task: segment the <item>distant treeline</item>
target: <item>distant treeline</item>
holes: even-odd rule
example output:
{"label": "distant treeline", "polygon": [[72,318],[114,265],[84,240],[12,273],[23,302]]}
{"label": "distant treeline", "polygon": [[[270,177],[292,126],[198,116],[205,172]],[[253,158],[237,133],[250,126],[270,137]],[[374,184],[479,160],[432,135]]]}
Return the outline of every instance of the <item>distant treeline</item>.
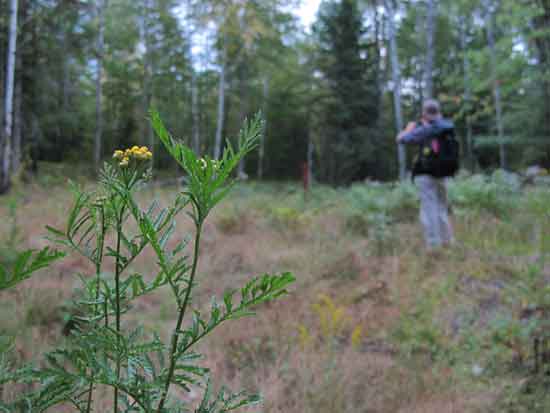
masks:
{"label": "distant treeline", "polygon": [[[266,120],[265,137],[258,151],[240,166],[240,172],[256,178],[285,179],[300,177],[307,161],[316,180],[333,184],[344,184],[367,178],[387,181],[403,175],[413,156],[407,153],[400,168],[394,135],[407,121],[417,119],[422,99],[432,96],[441,100],[445,114],[455,120],[463,148],[465,167],[516,168],[535,163],[550,167],[550,1],[528,0],[519,3],[513,0],[410,0],[323,0],[315,24],[306,31],[292,12],[295,0],[185,0],[0,0],[0,81],[2,124],[0,147],[0,193],[5,191],[13,177],[23,169],[33,170],[34,161],[86,161],[97,168],[117,148],[139,143],[153,147],[155,169],[177,168],[153,137],[147,118],[148,108],[156,107],[175,136],[182,139],[201,154],[216,157],[227,139],[235,139],[243,119],[262,109]],[[478,144],[482,136],[495,136],[489,143]],[[512,136],[514,146],[505,143]],[[534,137],[540,144],[529,144]]]}

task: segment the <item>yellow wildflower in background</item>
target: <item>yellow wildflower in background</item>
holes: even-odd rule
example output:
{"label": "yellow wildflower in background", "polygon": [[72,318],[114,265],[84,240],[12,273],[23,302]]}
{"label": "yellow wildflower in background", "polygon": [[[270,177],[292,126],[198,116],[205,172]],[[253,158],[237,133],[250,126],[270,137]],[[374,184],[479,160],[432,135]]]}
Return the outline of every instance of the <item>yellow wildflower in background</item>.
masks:
{"label": "yellow wildflower in background", "polygon": [[363,334],[362,327],[358,325],[354,329],[351,335],[351,343],[353,347],[353,348],[357,349],[361,343],[361,341]]}
{"label": "yellow wildflower in background", "polygon": [[313,309],[318,314],[320,325],[322,335],[327,339],[335,337],[339,335],[348,323],[350,321],[348,316],[346,316],[344,307],[336,305],[332,299],[328,296],[323,294],[319,294],[319,302],[313,305]]}
{"label": "yellow wildflower in background", "polygon": [[300,344],[303,349],[306,349],[312,341],[312,337],[308,330],[304,325],[300,324],[298,327],[299,341]]}

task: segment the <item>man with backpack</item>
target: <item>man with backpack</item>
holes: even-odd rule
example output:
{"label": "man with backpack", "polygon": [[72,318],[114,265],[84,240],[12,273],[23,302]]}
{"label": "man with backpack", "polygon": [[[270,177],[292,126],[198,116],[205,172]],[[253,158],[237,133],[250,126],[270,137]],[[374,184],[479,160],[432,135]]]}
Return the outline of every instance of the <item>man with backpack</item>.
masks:
{"label": "man with backpack", "polygon": [[419,151],[413,167],[413,179],[418,186],[421,204],[420,211],[420,220],[423,227],[427,246],[429,250],[451,244],[454,239],[452,227],[448,215],[449,207],[447,199],[446,178],[454,175],[458,169],[459,150],[457,141],[454,136],[454,127],[453,122],[442,117],[439,104],[436,100],[430,99],[423,103],[422,119],[418,123],[410,122],[405,130],[400,133],[397,138],[398,144],[414,144],[419,146]]}

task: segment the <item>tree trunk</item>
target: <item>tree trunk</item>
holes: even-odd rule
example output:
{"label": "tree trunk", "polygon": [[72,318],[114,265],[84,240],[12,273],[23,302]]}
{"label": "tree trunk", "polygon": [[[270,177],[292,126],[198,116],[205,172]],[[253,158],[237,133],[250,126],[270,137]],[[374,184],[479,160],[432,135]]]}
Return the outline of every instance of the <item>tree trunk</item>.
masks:
{"label": "tree trunk", "polygon": [[16,60],[17,74],[15,78],[14,114],[13,129],[13,141],[12,150],[11,171],[11,175],[16,175],[19,171],[21,165],[22,149],[22,130],[23,126],[22,117],[22,99],[23,101],[22,90],[23,83],[21,54],[17,52]]}
{"label": "tree trunk", "polygon": [[226,67],[227,51],[225,42],[224,38],[223,50],[221,56],[221,64],[219,82],[218,98],[217,121],[217,125],[215,138],[214,153],[214,159],[218,160],[221,155],[222,137],[224,125],[225,108],[225,97],[226,75]]}
{"label": "tree trunk", "polygon": [[102,150],[102,130],[103,126],[102,105],[102,80],[103,70],[104,48],[104,28],[105,24],[104,20],[104,16],[107,0],[97,0],[98,27],[97,50],[96,86],[96,126],[94,142],[94,165],[96,173],[99,172],[101,166]]}
{"label": "tree trunk", "polygon": [[[543,123],[542,128],[543,136],[550,140],[550,34],[546,33],[545,35],[537,36],[535,40],[535,44],[537,49],[538,55],[540,75],[540,83],[542,92],[543,116]],[[546,30],[550,25],[550,0],[536,0],[537,5],[540,9],[540,13],[533,18],[533,26],[540,31]],[[547,161],[550,166],[550,153],[547,148]]]}
{"label": "tree trunk", "polygon": [[[395,24],[395,10],[391,0],[385,0],[385,6],[388,13],[388,35],[390,42],[390,54],[392,70],[393,95],[395,118],[396,128],[399,133],[403,128],[403,124],[401,100],[401,80],[400,65],[397,50],[397,46]],[[398,145],[398,153],[399,175],[400,180],[406,180],[406,156],[405,147],[402,145]]]}
{"label": "tree trunk", "polygon": [[[16,54],[16,73],[14,81],[15,83],[14,109],[13,132],[13,138],[11,168],[11,176],[16,175],[20,170],[22,155],[22,139],[24,123],[23,122],[23,112],[22,108],[23,104],[23,80],[24,76],[23,63],[23,58],[20,47],[19,46],[20,52]],[[27,18],[27,7],[26,0],[21,0],[19,4],[19,20],[23,25]],[[20,46],[23,43],[22,34],[18,32]]]}
{"label": "tree trunk", "polygon": [[10,185],[10,164],[13,126],[13,103],[14,87],[15,67],[17,39],[17,24],[18,4],[17,0],[11,0],[10,5],[9,35],[8,40],[8,45],[5,94],[4,107],[4,129],[2,135],[2,139],[0,142],[0,194],[6,192]]}
{"label": "tree trunk", "polygon": [[70,70],[69,66],[70,56],[68,44],[69,36],[68,30],[64,27],[62,34],[63,37],[62,41],[64,54],[63,58],[62,85],[62,109],[64,114],[68,114],[67,113],[69,106],[70,77]]}
{"label": "tree trunk", "polygon": [[378,129],[382,121],[381,110],[383,103],[384,93],[383,95],[384,86],[386,82],[385,75],[386,74],[384,69],[387,64],[384,60],[382,53],[384,46],[385,32],[384,34],[385,20],[385,16],[380,13],[378,8],[379,4],[378,0],[374,2],[375,41],[376,48],[375,61],[376,69],[377,95],[378,107],[376,124]]}
{"label": "tree trunk", "polygon": [[268,78],[264,76],[263,83],[263,115],[264,119],[263,132],[260,137],[259,150],[258,170],[257,174],[260,181],[263,177],[264,167],[265,141],[266,139],[267,125],[267,115],[268,103],[269,83]]}
{"label": "tree trunk", "polygon": [[199,155],[201,151],[200,144],[200,124],[199,101],[199,94],[196,70],[193,68],[191,68],[192,72],[191,82],[192,104],[192,122],[193,144],[193,148],[196,154]]}
{"label": "tree trunk", "polygon": [[424,75],[424,98],[430,99],[434,97],[433,84],[433,70],[435,50],[434,47],[435,25],[437,3],[436,0],[427,0],[426,36],[426,57]]}
{"label": "tree trunk", "polygon": [[[248,107],[248,91],[247,84],[246,67],[246,63],[243,57],[243,61],[241,63],[239,83],[239,92],[240,96],[239,103],[239,119],[241,124],[245,121],[247,117]],[[245,165],[246,165],[244,156],[240,161],[238,167],[238,176],[241,178],[246,178]]]}
{"label": "tree trunk", "polygon": [[149,31],[151,9],[152,9],[150,0],[144,0],[140,24],[141,25],[140,36],[145,49],[143,60],[143,84],[142,107],[143,118],[141,123],[142,133],[141,141],[143,142],[143,145],[147,145],[153,154],[152,166],[154,164],[155,149],[154,151],[155,142],[153,131],[148,120],[148,112],[150,108],[152,97],[152,84],[153,70],[151,56],[151,35]]}
{"label": "tree trunk", "polygon": [[475,164],[473,156],[472,128],[471,115],[472,96],[470,72],[470,63],[467,52],[468,50],[468,40],[467,38],[469,26],[466,21],[466,18],[461,17],[459,22],[460,28],[461,47],[463,55],[463,72],[464,96],[463,94],[466,117],[465,121],[466,123],[466,153],[469,165],[471,170],[474,170]]}
{"label": "tree trunk", "polygon": [[[415,59],[413,60],[414,64],[414,78],[416,93],[416,111],[421,114],[424,97],[424,81],[426,69],[426,63],[427,53],[418,53]],[[426,36],[426,20],[425,16],[421,12],[419,7],[416,14],[415,26],[417,29],[416,40],[419,50],[423,49],[422,45],[425,44]]]}
{"label": "tree trunk", "polygon": [[311,118],[310,111],[308,111],[308,130],[307,161],[307,168],[308,177],[307,177],[310,188],[313,184],[313,163],[314,147],[314,143],[312,138],[311,123]]}
{"label": "tree trunk", "polygon": [[[38,170],[39,145],[41,134],[37,112],[38,99],[37,98],[37,79],[33,77],[29,88],[31,105],[28,116],[31,124],[30,127],[30,148],[29,153],[31,160],[31,170],[34,175],[37,176]],[[30,65],[32,67],[36,67],[39,59],[39,36],[37,26],[33,25],[31,38],[32,50],[32,57]]]}
{"label": "tree trunk", "polygon": [[503,139],[504,141],[504,132],[502,116],[502,107],[500,83],[498,76],[497,67],[498,63],[497,58],[494,34],[494,17],[495,7],[491,0],[484,0],[485,12],[485,19],[487,34],[487,38],[490,56],[491,76],[493,87],[493,92],[495,104],[495,109],[497,129],[499,144],[499,148],[500,168],[506,169],[507,165],[506,158],[506,154]]}

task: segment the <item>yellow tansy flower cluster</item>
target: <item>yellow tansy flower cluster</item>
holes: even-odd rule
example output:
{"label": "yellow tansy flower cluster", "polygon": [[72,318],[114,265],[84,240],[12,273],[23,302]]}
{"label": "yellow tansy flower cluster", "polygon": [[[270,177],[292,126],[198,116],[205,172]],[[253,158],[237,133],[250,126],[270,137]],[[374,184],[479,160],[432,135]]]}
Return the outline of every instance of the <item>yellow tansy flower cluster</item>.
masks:
{"label": "yellow tansy flower cluster", "polygon": [[138,147],[139,146],[134,146],[125,150],[114,150],[113,158],[119,161],[119,167],[127,167],[132,159],[139,161],[144,161],[152,159],[152,154],[146,146]]}

